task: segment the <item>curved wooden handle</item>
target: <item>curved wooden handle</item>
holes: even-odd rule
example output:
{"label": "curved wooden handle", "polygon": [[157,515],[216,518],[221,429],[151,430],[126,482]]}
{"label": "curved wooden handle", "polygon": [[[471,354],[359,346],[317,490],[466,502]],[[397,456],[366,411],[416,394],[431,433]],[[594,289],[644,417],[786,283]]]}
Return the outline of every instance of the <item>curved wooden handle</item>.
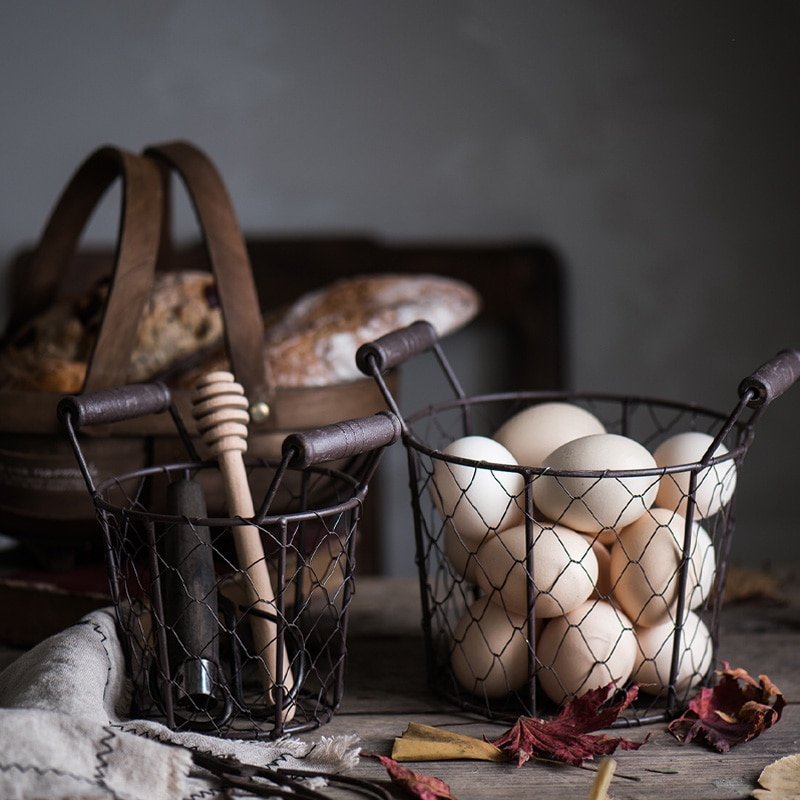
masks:
{"label": "curved wooden handle", "polygon": [[111,282],[99,333],[87,370],[84,391],[104,389],[125,383],[142,311],[151,290],[159,245],[161,222],[162,186],[158,169],[149,160],[115,147],[107,146],[95,151],[81,164],[64,189],[47,222],[29,267],[30,277],[24,301],[18,304],[7,329],[11,333],[54,301],[58,293],[70,259],[74,253],[81,235],[98,203],[118,177],[122,179],[122,198],[117,249]]}
{"label": "curved wooden handle", "polygon": [[[143,153],[153,158],[164,168],[165,185],[171,169],[181,178],[193,206],[215,278],[224,322],[226,345],[233,372],[241,382],[256,416],[271,404],[274,396],[273,383],[263,356],[263,322],[248,252],[231,200],[221,176],[209,157],[193,144],[182,140],[148,146]],[[258,417],[253,422],[263,422],[266,418]]]}

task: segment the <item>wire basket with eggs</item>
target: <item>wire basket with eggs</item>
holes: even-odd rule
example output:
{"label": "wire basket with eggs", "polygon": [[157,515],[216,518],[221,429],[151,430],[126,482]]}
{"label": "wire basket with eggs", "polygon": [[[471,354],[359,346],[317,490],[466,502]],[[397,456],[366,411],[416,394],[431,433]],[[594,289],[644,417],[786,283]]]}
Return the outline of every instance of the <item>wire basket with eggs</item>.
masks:
{"label": "wire basket with eggs", "polygon": [[[639,685],[639,698],[617,724],[656,722],[671,718],[709,677],[718,661],[719,617],[734,519],[733,507],[738,475],[761,412],[800,377],[800,350],[784,350],[740,383],[736,408],[724,414],[692,404],[644,397],[540,391],[466,396],[430,325],[419,322],[361,347],[357,358],[361,370],[375,379],[388,405],[402,421],[402,439],[407,451],[429,676],[434,692],[460,707],[499,720],[552,715],[565,702],[598,687]],[[404,417],[382,375],[391,368],[423,352],[433,353],[455,397]]]}

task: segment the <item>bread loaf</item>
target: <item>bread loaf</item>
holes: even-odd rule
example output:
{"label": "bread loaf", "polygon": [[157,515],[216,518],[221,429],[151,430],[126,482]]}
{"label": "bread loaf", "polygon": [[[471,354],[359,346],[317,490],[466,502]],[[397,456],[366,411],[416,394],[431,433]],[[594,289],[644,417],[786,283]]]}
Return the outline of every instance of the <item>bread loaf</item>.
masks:
{"label": "bread loaf", "polygon": [[277,386],[319,386],[352,380],[362,377],[355,365],[355,353],[360,345],[421,319],[429,321],[440,336],[445,336],[469,322],[479,310],[480,302],[476,291],[465,283],[440,276],[388,274],[347,278],[300,298],[279,320],[267,325],[265,333],[265,353]]}
{"label": "bread loaf", "polygon": [[[101,282],[86,295],[78,298],[63,298],[22,327],[0,352],[0,384],[3,388],[75,393],[81,391],[85,379],[87,362],[98,333],[108,289],[107,282]],[[219,344],[222,338],[222,319],[212,277],[208,272],[186,272],[157,273],[151,295],[146,303],[133,352],[128,377],[130,383],[150,380],[186,357]]]}
{"label": "bread loaf", "polygon": [[[303,387],[331,385],[361,378],[354,361],[358,346],[420,319],[428,320],[442,337],[467,324],[478,312],[481,300],[475,290],[465,282],[434,275],[383,274],[348,277],[303,296],[286,309],[270,314],[265,321],[264,356],[275,384],[280,387]],[[229,368],[222,344],[223,324],[211,274],[202,272],[157,273],[153,291],[145,307],[131,361],[128,382],[139,382],[166,377],[174,386],[191,386],[199,373]],[[0,352],[0,387],[74,393],[83,387],[87,361],[97,336],[108,285],[101,284],[85,297],[61,300],[24,326]],[[197,365],[191,369],[185,368],[189,360]]]}
{"label": "bread loaf", "polygon": [[[355,354],[360,345],[421,319],[428,320],[442,337],[467,324],[479,312],[480,300],[477,291],[464,282],[435,275],[382,274],[347,277],[303,296],[288,308],[269,316],[265,322],[264,356],[276,387],[325,386],[354,380],[363,377],[356,367]],[[226,357],[220,352],[180,378],[180,385],[189,385],[203,371],[229,368]]]}

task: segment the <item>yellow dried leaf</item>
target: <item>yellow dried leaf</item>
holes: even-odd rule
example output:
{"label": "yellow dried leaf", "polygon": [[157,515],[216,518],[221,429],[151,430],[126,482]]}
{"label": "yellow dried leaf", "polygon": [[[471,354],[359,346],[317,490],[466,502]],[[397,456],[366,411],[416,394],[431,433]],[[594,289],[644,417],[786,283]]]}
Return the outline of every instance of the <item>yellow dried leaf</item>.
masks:
{"label": "yellow dried leaf", "polygon": [[484,760],[491,761],[506,761],[507,757],[502,750],[483,740],[439,728],[416,723],[410,723],[401,737],[393,739],[392,759],[398,761]]}
{"label": "yellow dried leaf", "polygon": [[611,758],[604,758],[600,763],[599,767],[591,788],[589,800],[610,800],[607,793],[618,762]]}
{"label": "yellow dried leaf", "polygon": [[761,773],[759,777],[759,783],[762,788],[753,791],[751,796],[760,800],[800,800],[800,754],[795,754],[780,759],[768,765]]}

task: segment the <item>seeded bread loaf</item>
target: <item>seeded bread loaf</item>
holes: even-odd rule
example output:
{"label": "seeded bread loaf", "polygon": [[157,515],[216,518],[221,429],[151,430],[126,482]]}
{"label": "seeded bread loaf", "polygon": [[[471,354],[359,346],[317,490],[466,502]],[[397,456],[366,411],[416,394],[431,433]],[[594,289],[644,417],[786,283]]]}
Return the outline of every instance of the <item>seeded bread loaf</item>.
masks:
{"label": "seeded bread loaf", "polygon": [[[88,358],[96,339],[107,292],[107,283],[99,283],[87,295],[77,298],[63,298],[21,328],[0,352],[0,386],[11,389],[27,389],[68,393],[79,392],[83,386]],[[157,273],[152,293],[145,307],[132,357],[128,379],[130,383],[150,380],[187,357],[219,344],[222,338],[222,319],[212,277],[208,272],[186,272]]]}

